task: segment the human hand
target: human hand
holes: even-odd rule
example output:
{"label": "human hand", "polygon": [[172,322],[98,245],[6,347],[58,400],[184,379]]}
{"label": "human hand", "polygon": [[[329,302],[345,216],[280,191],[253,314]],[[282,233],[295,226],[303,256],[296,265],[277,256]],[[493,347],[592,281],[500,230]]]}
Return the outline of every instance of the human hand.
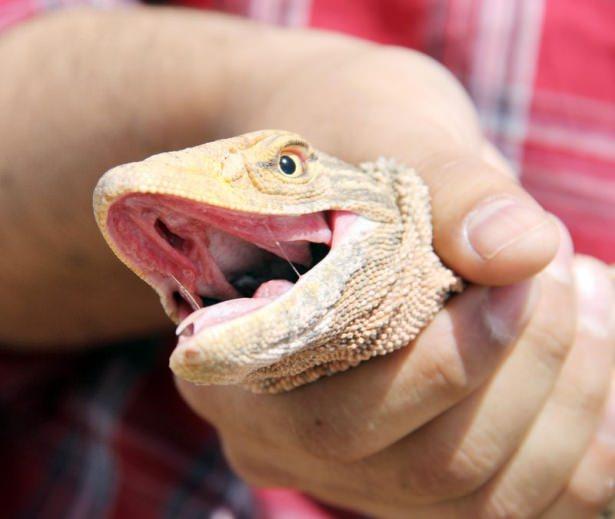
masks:
{"label": "human hand", "polygon": [[572,258],[570,241],[566,238],[555,261],[533,281],[502,288],[472,287],[454,299],[407,349],[365,363],[356,368],[281,395],[255,395],[235,387],[197,387],[178,379],[178,388],[193,410],[218,428],[229,461],[243,478],[256,486],[285,486],[302,490],[326,502],[379,517],[531,517],[541,514],[548,518],[592,517],[612,499],[615,470],[615,391],[611,394],[602,424],[597,428],[610,387],[615,349],[615,299],[605,266],[587,257]]}
{"label": "human hand", "polygon": [[[600,467],[591,461],[593,446],[583,459],[584,474],[571,475],[593,432],[610,382],[612,336],[588,339],[575,328],[576,312],[570,276],[571,250],[566,234],[560,259],[548,272],[531,282],[500,289],[472,288],[454,300],[407,350],[369,362],[352,371],[278,397],[254,396],[233,388],[196,388],[180,381],[178,386],[192,407],[219,428],[228,456],[240,474],[256,484],[289,486],[304,490],[326,501],[376,515],[425,517],[529,515],[538,513],[550,505],[558,512],[574,513],[578,505],[587,513],[603,505],[610,492],[605,486],[613,466],[608,456],[602,457]],[[423,56],[404,51],[351,45],[307,50],[303,41],[278,54],[266,77],[257,76],[240,85],[253,95],[227,108],[227,132],[233,134],[264,127],[283,127],[303,134],[316,146],[353,163],[380,155],[392,155],[416,167],[430,187],[433,201],[435,248],[446,263],[465,278],[484,285],[504,285],[526,279],[549,262],[558,244],[557,226],[519,186],[502,158],[484,141],[466,97],[449,74]],[[604,281],[604,267],[593,265],[588,276]],[[560,426],[570,432],[558,445]],[[556,505],[552,501],[561,489],[566,489]],[[589,477],[598,482],[591,490],[587,484]],[[592,314],[583,303],[580,315]]]}

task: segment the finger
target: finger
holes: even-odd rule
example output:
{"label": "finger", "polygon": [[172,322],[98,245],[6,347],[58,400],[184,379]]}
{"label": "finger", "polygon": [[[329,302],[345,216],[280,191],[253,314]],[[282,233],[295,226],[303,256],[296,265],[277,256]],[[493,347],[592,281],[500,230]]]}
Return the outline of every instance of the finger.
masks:
{"label": "finger", "polygon": [[451,518],[450,509],[444,509],[444,515],[434,515],[436,511],[434,507],[410,506],[405,502],[399,503],[391,500],[391,489],[377,480],[370,480],[362,477],[360,464],[342,464],[308,456],[299,456],[291,454],[276,446],[232,434],[224,437],[224,455],[235,473],[251,486],[267,488],[292,488],[308,494],[322,502],[348,510],[354,510],[360,513],[362,518],[365,514],[371,517],[411,517],[415,519],[428,519]]}
{"label": "finger", "polygon": [[553,501],[569,480],[574,469],[587,448],[599,420],[609,387],[615,351],[611,318],[613,298],[606,268],[594,259],[582,258],[574,261],[575,286],[578,304],[578,323],[575,341],[554,389],[537,419],[528,433],[524,442],[513,457],[494,479],[472,498],[474,512],[480,510],[482,514],[500,516],[534,516],[542,511]]}
{"label": "finger", "polygon": [[556,225],[547,213],[513,180],[501,174],[477,157],[443,153],[434,156],[419,169],[430,188],[433,208],[434,242],[436,250],[443,260],[464,278],[477,283],[495,285],[514,283],[542,270],[554,256],[558,246]]}
{"label": "finger", "polygon": [[309,452],[319,457],[349,460],[364,457],[396,441],[462,399],[485,380],[506,354],[508,347],[521,332],[534,305],[532,284],[528,282],[517,286],[492,289],[472,287],[459,297],[454,298],[409,347],[389,355],[371,360],[351,370],[280,395],[254,395],[240,389],[197,387],[178,380],[180,390],[187,401],[196,411],[222,428],[240,429],[244,435],[277,436],[290,449]]}
{"label": "finger", "polygon": [[[361,146],[362,154],[373,153],[372,157],[381,155],[392,156],[415,167],[428,186],[431,197],[435,248],[446,264],[467,280],[483,285],[501,285],[515,283],[539,272],[552,260],[557,250],[558,242],[557,226],[548,213],[544,211],[511,175],[482,159],[480,150],[472,150],[452,143],[443,136],[430,142],[430,153],[417,159],[409,148],[399,141],[399,135],[393,141],[385,134],[369,133],[370,142],[360,142],[355,138],[346,145]],[[341,149],[335,151],[342,156],[346,153]]]}
{"label": "finger", "polygon": [[555,261],[540,279],[540,299],[529,323],[514,348],[489,383],[454,407],[380,454],[372,457],[369,462],[375,465],[374,471],[386,471],[386,467],[395,467],[395,460],[406,460],[393,479],[404,480],[404,492],[417,500],[430,502],[472,493],[494,475],[518,447],[551,392],[572,344],[575,333],[574,321],[575,309],[571,272],[572,263],[572,245],[567,235]]}
{"label": "finger", "polygon": [[[382,479],[381,474],[369,474],[365,469],[365,463],[341,464],[307,456],[295,457],[279,447],[273,437],[264,442],[242,435],[225,435],[225,453],[235,472],[250,484],[259,487],[290,487],[299,489],[331,504],[372,514],[377,517],[392,517],[401,516],[432,519],[454,517],[469,517],[467,509],[453,501],[423,505],[412,503],[406,498],[400,496],[404,489],[399,490]],[[578,519],[595,517],[597,512],[603,509],[613,495],[613,478],[615,474],[615,412],[610,417],[606,417],[594,441],[580,463],[567,489],[547,512],[544,519]],[[609,407],[615,410],[615,392],[613,390]],[[397,457],[397,466],[400,460],[407,461],[409,457]],[[423,473],[422,477],[429,477],[429,473]]]}
{"label": "finger", "polygon": [[[591,444],[576,468],[571,479],[563,492],[544,514],[541,519],[592,519],[597,517],[609,504],[615,497],[615,381],[612,377],[610,393],[602,420],[594,437]],[[610,511],[615,514],[615,509]]]}
{"label": "finger", "polygon": [[[429,187],[433,200],[434,238],[436,249],[448,265],[468,280],[485,285],[511,284],[535,274],[547,265],[557,251],[557,230],[546,214],[504,169],[494,164],[493,157],[484,154],[484,140],[480,132],[475,113],[467,96],[447,71],[433,62],[414,53],[385,49],[378,51],[368,49],[336,62],[335,74],[317,75],[317,85],[309,81],[296,83],[290,93],[277,92],[274,102],[262,103],[267,113],[259,117],[259,126],[288,128],[304,134],[316,147],[354,163],[389,155],[417,169]],[[353,103],[339,103],[339,92],[352,91],[356,97]],[[312,100],[314,87],[333,94]],[[298,97],[310,104],[296,110]],[[240,119],[245,121],[245,110]]]}

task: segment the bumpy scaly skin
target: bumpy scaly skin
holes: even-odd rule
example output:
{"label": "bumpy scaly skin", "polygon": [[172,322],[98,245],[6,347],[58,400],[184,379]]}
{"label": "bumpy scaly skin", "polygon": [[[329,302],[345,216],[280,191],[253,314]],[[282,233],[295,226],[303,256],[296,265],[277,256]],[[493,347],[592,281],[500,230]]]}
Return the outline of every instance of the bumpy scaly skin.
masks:
{"label": "bumpy scaly skin", "polygon": [[[407,345],[434,316],[450,293],[461,289],[461,280],[444,266],[433,251],[429,195],[425,185],[414,171],[392,160],[382,159],[355,167],[313,149],[299,135],[269,129],[177,152],[158,155],[141,162],[118,167],[104,175],[94,193],[95,215],[103,235],[119,258],[160,292],[164,307],[173,319],[178,320],[161,284],[148,271],[140,271],[114,242],[107,225],[110,206],[125,196],[142,193],[154,193],[174,196],[220,208],[265,215],[298,215],[327,210],[351,211],[362,217],[324,259],[299,280],[294,287],[271,303],[249,314],[204,330],[189,339],[182,338],[171,358],[171,368],[178,376],[198,384],[240,384],[259,392],[281,392],[346,369],[374,356],[385,354]],[[297,179],[285,179],[275,170],[281,150],[301,146],[306,156],[306,174]]]}
{"label": "bumpy scaly skin", "polygon": [[395,221],[377,225],[361,239],[346,241],[343,251],[338,251],[337,263],[346,266],[346,276],[334,270],[326,275],[326,279],[332,281],[338,292],[331,297],[302,298],[297,304],[303,305],[302,311],[313,318],[305,320],[307,326],[299,335],[309,346],[249,375],[246,380],[253,390],[275,392],[289,389],[315,380],[322,376],[345,370],[371,357],[388,353],[407,345],[434,316],[441,308],[450,292],[461,288],[460,280],[448,269],[444,267],[431,248],[432,232],[427,188],[415,172],[391,160],[380,159],[376,162],[359,166],[374,182],[391,183],[395,201],[400,211]]}

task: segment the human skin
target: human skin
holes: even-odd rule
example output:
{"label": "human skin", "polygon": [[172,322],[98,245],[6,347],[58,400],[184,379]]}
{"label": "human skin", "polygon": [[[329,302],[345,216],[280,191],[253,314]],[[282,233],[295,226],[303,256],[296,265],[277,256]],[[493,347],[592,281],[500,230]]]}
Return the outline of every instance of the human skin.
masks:
{"label": "human skin", "polygon": [[[238,473],[253,483],[296,487],[334,504],[382,516],[524,516],[549,511],[559,517],[589,517],[611,497],[615,465],[615,423],[609,412],[597,430],[609,391],[614,352],[613,295],[605,267],[595,259],[573,258],[567,233],[523,191],[500,156],[483,140],[474,112],[463,91],[446,71],[422,55],[322,33],[278,30],[220,16],[159,9],[136,9],[112,12],[73,11],[41,18],[8,31],[0,40],[0,109],[3,116],[0,126],[0,220],[3,224],[0,266],[0,342],[19,349],[74,347],[156,332],[167,326],[154,296],[113,257],[95,229],[91,213],[91,191],[100,174],[113,165],[255,129],[273,127],[297,131],[321,149],[353,163],[389,154],[416,167],[431,189],[436,250],[449,266],[476,285],[454,299],[410,348],[364,364],[348,372],[279,396],[252,395],[238,388],[200,388],[177,382],[189,405],[218,428],[228,457]],[[553,258],[559,252],[548,271],[536,276]]]}

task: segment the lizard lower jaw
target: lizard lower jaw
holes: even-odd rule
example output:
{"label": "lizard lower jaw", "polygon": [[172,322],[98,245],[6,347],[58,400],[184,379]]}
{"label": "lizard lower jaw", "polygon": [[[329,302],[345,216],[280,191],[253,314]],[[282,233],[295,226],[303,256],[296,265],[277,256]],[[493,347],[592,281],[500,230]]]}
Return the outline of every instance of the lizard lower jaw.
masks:
{"label": "lizard lower jaw", "polygon": [[176,322],[183,321],[177,332],[189,335],[254,311],[271,302],[291,289],[298,278],[325,257],[356,215],[339,211],[320,212],[301,215],[263,215],[229,210],[176,197],[151,194],[134,194],[116,201],[109,210],[108,223],[109,233],[125,262],[158,291],[167,314]]}

